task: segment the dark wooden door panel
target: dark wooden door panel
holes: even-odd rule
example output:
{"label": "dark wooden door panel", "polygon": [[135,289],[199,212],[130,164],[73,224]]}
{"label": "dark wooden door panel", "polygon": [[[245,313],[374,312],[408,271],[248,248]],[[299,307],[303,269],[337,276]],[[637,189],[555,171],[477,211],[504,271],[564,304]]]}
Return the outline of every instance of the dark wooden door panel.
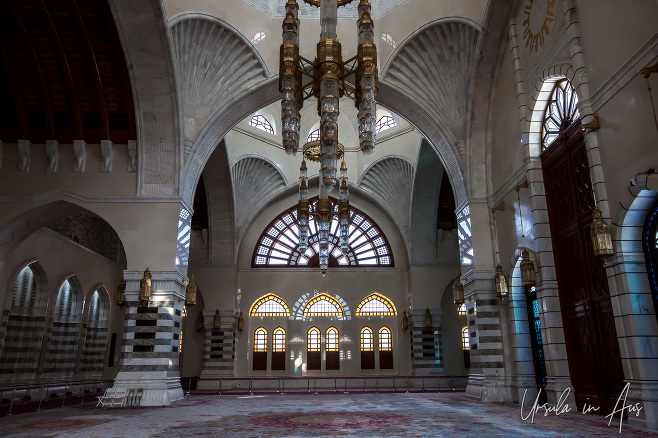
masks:
{"label": "dark wooden door panel", "polygon": [[366,352],[362,351],[361,354],[361,369],[375,369],[374,351],[370,352]]}
{"label": "dark wooden door panel", "polygon": [[575,392],[576,405],[581,409],[584,403],[601,407],[600,412],[610,412],[623,386],[623,374],[606,273],[601,260],[594,256],[591,243],[590,230],[594,205],[586,150],[583,135],[580,130],[580,123],[576,122],[563,133],[541,156],[555,265],[570,373]]}
{"label": "dark wooden door panel", "polygon": [[267,352],[254,352],[253,355],[253,370],[256,371],[263,371],[267,370]]}
{"label": "dark wooden door panel", "polygon": [[326,370],[339,370],[340,368],[339,351],[327,351],[326,354]]}
{"label": "dark wooden door panel", "polygon": [[322,352],[319,351],[315,352],[307,352],[307,370],[321,370],[321,353]]}
{"label": "dark wooden door panel", "polygon": [[274,371],[278,371],[285,370],[285,365],[286,353],[287,352],[284,351],[280,352],[272,352],[272,357],[271,370]]}
{"label": "dark wooden door panel", "polygon": [[380,351],[379,353],[380,365],[380,369],[383,370],[389,370],[394,368],[393,359],[393,352],[391,351]]}

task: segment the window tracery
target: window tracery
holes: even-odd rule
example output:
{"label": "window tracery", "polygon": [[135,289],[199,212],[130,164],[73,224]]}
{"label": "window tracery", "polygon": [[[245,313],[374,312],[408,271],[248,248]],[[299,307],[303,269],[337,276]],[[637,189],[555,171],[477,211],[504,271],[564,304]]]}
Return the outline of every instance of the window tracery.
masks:
{"label": "window tracery", "polygon": [[267,352],[267,331],[263,327],[259,327],[254,333],[254,352]]}
{"label": "window tracery", "polygon": [[313,327],[308,330],[307,351],[312,352],[320,352],[320,333],[319,328]]}
{"label": "window tracery", "polygon": [[389,315],[396,316],[396,310],[394,305],[389,299],[378,293],[373,293],[360,302],[356,310],[356,316],[387,316]]}
{"label": "window tracery", "polygon": [[577,95],[571,84],[568,80],[564,79],[556,83],[546,110],[542,130],[542,150],[546,149],[559,135],[559,133],[567,128],[581,116],[577,107],[578,101]]}
{"label": "window tracery", "polygon": [[464,326],[462,329],[462,346],[463,350],[470,350],[470,343],[468,326]]}
{"label": "window tracery", "polygon": [[330,327],[326,332],[326,351],[339,351],[339,340],[338,331],[335,327]]}
{"label": "window tracery", "polygon": [[274,330],[273,335],[273,345],[272,352],[285,352],[286,348],[286,337],[285,330],[281,327],[279,327]]}
{"label": "window tracery", "polygon": [[374,341],[373,332],[370,327],[365,327],[361,329],[361,351],[366,352],[370,352],[374,351]]}
{"label": "window tracery", "polygon": [[304,310],[303,314],[305,317],[312,316],[343,316],[344,314],[342,307],[337,300],[325,293],[317,295],[309,300]]}
{"label": "window tracery", "polygon": [[[297,266],[304,267],[319,267],[319,236],[317,224],[312,214],[309,219],[309,231],[308,248],[303,254],[298,250],[299,239],[297,215],[297,207],[293,206],[279,215],[262,234],[255,249],[252,266],[257,267]],[[394,266],[393,256],[387,239],[375,222],[361,211],[355,208],[350,209],[349,240],[349,251],[345,256],[339,247],[338,222],[337,218],[332,218],[330,225],[329,247],[330,255],[329,267],[346,266]],[[310,211],[314,213],[317,203],[317,197],[310,200],[309,205]],[[338,204],[336,200],[330,198],[334,212],[338,212]]]}
{"label": "window tracery", "polygon": [[392,351],[392,339],[391,330],[387,327],[382,327],[379,331],[379,351]]}
{"label": "window tracery", "polygon": [[458,316],[465,316],[467,315],[467,311],[466,306],[465,304],[461,304],[458,309]]}
{"label": "window tracery", "polygon": [[249,120],[249,125],[273,135],[274,134],[274,130],[271,124],[264,116],[260,115],[255,115]]}
{"label": "window tracery", "polygon": [[273,294],[268,294],[255,301],[250,310],[250,316],[290,316],[290,311],[288,306],[283,299]]}
{"label": "window tracery", "polygon": [[311,132],[310,132],[307,138],[307,142],[318,141],[320,140],[320,130],[319,128],[315,130]]}
{"label": "window tracery", "polygon": [[394,118],[390,116],[383,116],[376,122],[375,129],[376,133],[381,133],[379,132],[384,131],[393,127],[397,126],[397,124]]}

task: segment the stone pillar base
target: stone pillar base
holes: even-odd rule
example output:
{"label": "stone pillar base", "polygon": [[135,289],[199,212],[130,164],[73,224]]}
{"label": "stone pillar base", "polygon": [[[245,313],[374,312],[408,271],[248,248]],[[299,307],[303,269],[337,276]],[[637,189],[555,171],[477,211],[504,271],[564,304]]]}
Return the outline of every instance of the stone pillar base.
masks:
{"label": "stone pillar base", "polygon": [[168,406],[184,400],[184,396],[180,382],[180,378],[152,379],[122,379],[120,373],[112,389],[125,389],[126,391],[132,389],[143,389],[140,406]]}
{"label": "stone pillar base", "polygon": [[496,376],[488,376],[481,374],[470,374],[466,390],[466,395],[482,401],[491,402],[510,402],[513,400],[510,389],[505,384],[504,378]]}
{"label": "stone pillar base", "polygon": [[[624,404],[627,406],[632,405],[633,407],[636,403],[643,408],[640,412],[637,417],[635,412],[629,413],[628,422],[629,424],[646,428],[654,431],[658,430],[658,382],[654,381],[648,381],[642,382],[634,381],[630,381],[630,386],[627,399]],[[616,420],[613,420],[613,424],[618,420],[619,416],[616,416]],[[618,408],[619,410],[622,404],[620,401]]]}
{"label": "stone pillar base", "polygon": [[[549,376],[547,379],[547,386],[546,388],[548,403],[555,405],[564,393],[566,397],[565,403],[569,405],[573,410],[576,410],[575,394],[569,377],[553,377]],[[569,393],[567,397],[565,390],[569,388]]]}

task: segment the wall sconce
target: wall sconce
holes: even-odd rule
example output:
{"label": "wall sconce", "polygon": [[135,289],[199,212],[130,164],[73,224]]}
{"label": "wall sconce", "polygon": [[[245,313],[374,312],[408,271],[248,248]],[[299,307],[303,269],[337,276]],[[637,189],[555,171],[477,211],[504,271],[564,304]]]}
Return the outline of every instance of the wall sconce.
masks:
{"label": "wall sconce", "polygon": [[401,323],[402,328],[405,332],[407,330],[409,326],[409,322],[408,317],[406,310],[404,310],[403,313]]}
{"label": "wall sconce", "polygon": [[126,286],[126,282],[123,278],[118,286],[116,303],[119,307],[123,308],[127,303],[125,293]]}
{"label": "wall sconce", "polygon": [[424,324],[425,324],[425,328],[432,328],[432,317],[429,308],[427,308],[425,313]]}

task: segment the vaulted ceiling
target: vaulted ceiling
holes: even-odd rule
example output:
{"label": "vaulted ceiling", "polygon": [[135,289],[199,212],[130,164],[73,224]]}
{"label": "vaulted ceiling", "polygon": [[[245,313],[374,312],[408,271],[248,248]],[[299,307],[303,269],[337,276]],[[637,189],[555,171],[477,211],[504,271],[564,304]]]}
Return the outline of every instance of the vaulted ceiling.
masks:
{"label": "vaulted ceiling", "polygon": [[124,143],[137,137],[131,86],[122,48],[111,11],[106,0],[3,0],[0,4],[0,116],[0,141],[15,142],[19,139],[29,140],[34,143],[43,143],[47,140],[56,140],[62,143],[71,143],[75,140],[84,140],[88,143],[98,143],[102,140],[111,140],[115,143]]}

